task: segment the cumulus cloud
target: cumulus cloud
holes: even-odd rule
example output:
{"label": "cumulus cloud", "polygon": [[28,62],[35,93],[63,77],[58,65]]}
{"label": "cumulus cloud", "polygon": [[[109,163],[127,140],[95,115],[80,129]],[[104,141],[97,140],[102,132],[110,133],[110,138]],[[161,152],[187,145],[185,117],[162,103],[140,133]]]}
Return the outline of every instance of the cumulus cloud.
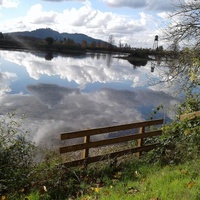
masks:
{"label": "cumulus cloud", "polygon": [[[31,132],[31,138],[36,142],[59,144],[59,133],[91,128],[115,125],[116,124],[129,123],[143,120],[148,118],[149,110],[162,104],[166,110],[179,101],[170,95],[164,84],[161,89],[155,86],[148,88],[147,76],[150,78],[159,78],[162,67],[156,68],[154,73],[150,73],[150,64],[143,67],[135,68],[125,60],[112,59],[112,63],[106,66],[107,58],[105,54],[93,58],[89,55],[82,58],[61,57],[61,56],[54,57],[51,62],[45,60],[41,53],[40,57],[30,53],[20,52],[0,51],[0,57],[9,62],[15,63],[20,68],[27,72],[31,77],[27,76],[28,85],[26,89],[26,93],[14,93],[7,95],[5,92],[0,98],[1,105],[5,105],[0,110],[2,115],[16,109],[17,115],[21,116],[25,113],[26,119],[23,125],[24,129]],[[2,87],[6,85],[10,87],[13,83],[12,82],[17,76],[13,73],[2,72],[2,76],[0,76],[0,80]],[[42,83],[41,76],[50,76],[59,77],[67,81],[61,86],[54,83]],[[68,86],[73,82],[73,88]],[[139,88],[147,87],[145,91]],[[98,88],[93,87],[97,82]],[[40,79],[38,82],[32,79]],[[18,81],[18,85],[23,84]],[[135,89],[132,87],[139,87]]]}
{"label": "cumulus cloud", "polygon": [[[97,10],[93,9],[91,6],[85,5],[78,9],[74,8],[70,10],[64,10],[63,13],[57,16],[57,21],[61,24],[65,24],[67,25],[59,28],[63,31],[62,32],[68,31],[71,32],[82,32],[87,34],[95,38],[100,38],[106,41],[108,40],[108,36],[111,34],[115,36],[117,40],[125,35],[131,35],[135,33],[136,32],[140,32],[144,30],[146,24],[141,24],[141,23],[140,19],[134,19],[128,16],[124,15],[120,15],[115,13],[109,12],[104,12]],[[129,42],[132,41],[129,37]],[[65,23],[68,21],[68,24]]]}
{"label": "cumulus cloud", "polygon": [[40,102],[46,105],[48,105],[49,108],[53,108],[54,107],[58,104],[62,102],[63,96],[63,92],[65,95],[69,95],[75,93],[79,93],[79,90],[77,89],[66,88],[57,86],[58,85],[43,84],[39,84],[37,85],[28,85],[27,88],[30,93],[30,94],[34,95],[38,98]]}
{"label": "cumulus cloud", "polygon": [[[101,3],[107,4],[109,6],[113,9],[101,10],[93,7],[94,2],[87,0],[76,0],[79,2],[78,7],[75,6],[71,8],[64,6],[61,11],[57,11],[53,7],[52,10],[47,9],[43,4],[38,4],[32,5],[25,15],[1,22],[0,26],[1,32],[11,32],[31,30],[47,27],[60,32],[77,33],[83,33],[95,38],[108,41],[109,35],[113,35],[117,45],[120,41],[125,44],[125,43],[129,44],[133,47],[138,47],[151,48],[154,36],[163,34],[159,28],[162,24],[161,20],[166,19],[166,12],[172,11],[174,9],[174,5],[185,1],[183,0],[174,0],[176,1],[168,0],[164,1],[156,0],[101,0]],[[1,6],[10,6],[15,7],[19,4],[19,0],[6,0],[1,2]],[[58,1],[52,0],[42,0],[56,3],[56,2],[64,5],[68,0],[62,0]],[[126,7],[124,12],[116,13],[119,11],[114,9],[116,7]],[[136,9],[137,13],[135,12],[130,14],[130,10],[128,10],[126,15],[126,8]],[[164,45],[163,41],[160,45]]]}
{"label": "cumulus cloud", "polygon": [[35,4],[37,5],[32,6],[29,10],[27,14],[27,17],[32,20],[30,22],[34,24],[45,24],[49,25],[51,24],[55,24],[55,19],[57,15],[57,13],[53,11],[45,12],[40,4]]}
{"label": "cumulus cloud", "polygon": [[[161,104],[167,108],[178,101],[174,98],[161,92],[148,90],[144,92],[139,90],[133,91],[109,89],[103,89],[93,92],[88,93],[78,92],[72,92],[72,88],[63,87],[47,84],[46,87],[51,88],[51,94],[43,90],[44,85],[33,85],[29,86],[30,95],[8,95],[1,98],[1,103],[5,106],[1,109],[1,113],[7,113],[14,109],[18,109],[16,111],[19,116],[25,113],[26,119],[24,122],[23,127],[31,132],[31,137],[35,142],[39,143],[41,142],[46,145],[52,142],[54,143],[59,142],[59,134],[62,132],[66,132],[79,130],[83,130],[88,128],[92,128],[108,126],[119,124],[128,123],[144,120],[148,117],[146,109],[152,108]],[[49,102],[44,100],[49,98],[55,98],[54,106],[49,107]],[[55,96],[58,94],[57,90],[59,90],[59,99]]]}
{"label": "cumulus cloud", "polygon": [[176,5],[185,1],[183,0],[167,0],[163,1],[157,0],[140,0],[142,1],[134,0],[101,0],[109,6],[114,7],[129,7],[134,9],[139,8],[143,8],[147,10],[162,11],[170,11],[174,9],[174,5]]}
{"label": "cumulus cloud", "polygon": [[[31,78],[38,80],[44,75],[53,76],[59,76],[62,80],[74,81],[80,88],[84,89],[88,84],[93,83],[100,82],[98,83],[116,82],[129,81],[133,87],[140,86],[148,85],[148,81],[146,78],[147,75],[152,78],[159,78],[160,76],[159,70],[155,69],[155,73],[150,73],[150,63],[143,67],[134,69],[134,74],[133,71],[133,66],[125,60],[120,59],[120,60],[110,58],[109,55],[104,55],[105,57],[101,59],[94,59],[90,56],[80,59],[75,59],[71,57],[63,57],[59,56],[54,58],[51,62],[46,61],[43,57],[39,57],[35,55],[30,53],[20,52],[11,52],[3,51],[0,55],[10,62],[13,62],[25,68]],[[108,62],[112,59],[111,63]]]}
{"label": "cumulus cloud", "polygon": [[1,0],[0,3],[0,7],[9,8],[14,8],[18,7],[19,3],[20,5],[20,0]]}
{"label": "cumulus cloud", "polygon": [[43,1],[56,2],[70,1],[79,1],[83,2],[87,0],[43,0]]}
{"label": "cumulus cloud", "polygon": [[6,94],[7,93],[11,91],[10,85],[10,81],[14,81],[17,77],[16,74],[9,72],[0,72],[0,95]]}
{"label": "cumulus cloud", "polygon": [[[46,11],[44,7],[40,4],[36,4],[31,6],[26,16],[13,19],[4,22],[0,25],[1,30],[8,30],[6,32],[29,30],[34,30],[40,28],[48,27],[60,32],[77,33],[83,33],[95,38],[99,38],[105,41],[108,41],[109,35],[113,35],[117,45],[120,41],[125,44],[126,43],[130,44],[133,47],[141,46],[145,47],[149,47],[149,43],[139,36],[145,31],[146,36],[150,39],[151,35],[155,35],[155,31],[156,21],[154,17],[149,14],[143,12],[139,13],[134,17],[132,16],[124,15],[106,11],[102,11],[93,8],[91,3],[89,1],[85,1],[79,8],[64,8],[62,12],[58,12],[51,10]],[[140,40],[144,42],[141,44],[137,43]],[[146,33],[147,28],[149,32],[147,35]],[[7,24],[11,24],[8,28]]]}
{"label": "cumulus cloud", "polygon": [[101,0],[106,3],[110,6],[117,7],[128,7],[137,8],[144,7],[146,4],[146,0],[139,0],[141,1],[135,0]]}

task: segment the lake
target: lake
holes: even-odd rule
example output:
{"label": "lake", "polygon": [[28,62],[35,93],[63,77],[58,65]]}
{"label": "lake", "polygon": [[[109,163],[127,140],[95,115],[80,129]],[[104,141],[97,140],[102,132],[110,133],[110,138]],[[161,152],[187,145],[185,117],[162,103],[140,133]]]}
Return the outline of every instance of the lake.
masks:
{"label": "lake", "polygon": [[155,64],[155,70],[151,72],[152,62],[147,62],[146,66],[134,66],[126,60],[122,59],[116,58],[117,55],[98,53],[90,53],[80,56],[71,56],[55,54],[51,54],[17,51],[0,51],[0,81],[1,101],[0,114],[2,116],[9,112],[16,110],[16,119],[24,115],[26,116],[22,123],[22,127],[26,130],[30,131],[30,136],[33,141],[48,145],[59,141],[59,136],[61,132],[65,132],[84,129],[115,125],[140,121],[149,119],[152,109],[160,105],[164,106],[163,112],[159,112],[155,117],[161,117],[170,120],[173,116],[173,106],[180,101],[173,94],[173,88],[168,87],[166,83],[151,85],[156,80],[163,80],[168,69],[163,63],[160,67]]}

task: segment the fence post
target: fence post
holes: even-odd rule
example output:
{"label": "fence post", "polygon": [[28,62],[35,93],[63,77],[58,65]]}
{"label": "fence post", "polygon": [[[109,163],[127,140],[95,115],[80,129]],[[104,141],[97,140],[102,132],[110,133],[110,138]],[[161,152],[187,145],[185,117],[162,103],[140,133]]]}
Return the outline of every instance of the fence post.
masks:
{"label": "fence post", "polygon": [[[89,148],[85,149],[83,149],[82,155],[82,159],[85,159],[85,166],[87,166],[87,160],[86,159],[88,158],[89,154]],[[90,141],[90,136],[84,136],[84,143],[89,143]]]}
{"label": "fence post", "polygon": [[[138,139],[138,147],[142,147],[143,145],[143,138],[139,138],[141,139]],[[140,134],[144,134],[145,132],[145,127],[143,126],[144,127],[140,127],[139,132]],[[138,158],[141,156],[142,152],[137,152],[137,154],[136,154]]]}

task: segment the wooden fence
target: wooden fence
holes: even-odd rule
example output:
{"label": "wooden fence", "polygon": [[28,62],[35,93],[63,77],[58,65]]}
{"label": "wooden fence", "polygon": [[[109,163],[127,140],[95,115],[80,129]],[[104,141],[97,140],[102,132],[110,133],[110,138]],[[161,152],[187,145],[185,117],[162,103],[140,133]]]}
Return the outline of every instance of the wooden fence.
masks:
{"label": "wooden fence", "polygon": [[[87,166],[88,164],[107,159],[111,159],[119,157],[128,154],[133,153],[137,153],[138,158],[140,156],[142,151],[148,151],[153,149],[157,147],[159,143],[150,144],[145,146],[142,139],[151,137],[158,136],[162,134],[162,129],[150,131],[149,127],[163,124],[163,119],[156,119],[158,120],[153,120],[141,122],[134,123],[102,128],[92,129],[74,132],[66,133],[61,133],[61,140],[66,140],[78,138],[83,138],[83,142],[79,144],[72,145],[68,145],[60,148],[60,155],[69,152],[75,152],[81,150],[82,152],[82,158],[78,160],[73,161],[64,163],[65,166],[71,167],[81,165]],[[137,140],[137,147],[135,147],[119,151],[117,151],[117,147],[115,152],[107,154],[101,155],[91,157],[89,150],[92,148],[100,147],[122,143],[130,141],[135,141],[133,140]],[[102,135],[100,134],[110,133],[128,130],[132,132],[132,129],[139,129],[139,133],[135,133],[129,134],[125,136],[122,135],[117,137],[107,139],[103,139],[96,141],[90,141],[91,136]],[[148,128],[148,131],[145,129]]]}
{"label": "wooden fence", "polygon": [[189,114],[184,114],[180,116],[180,120],[182,121],[186,119],[193,119],[200,116],[200,111],[195,111],[197,112],[187,113]]}

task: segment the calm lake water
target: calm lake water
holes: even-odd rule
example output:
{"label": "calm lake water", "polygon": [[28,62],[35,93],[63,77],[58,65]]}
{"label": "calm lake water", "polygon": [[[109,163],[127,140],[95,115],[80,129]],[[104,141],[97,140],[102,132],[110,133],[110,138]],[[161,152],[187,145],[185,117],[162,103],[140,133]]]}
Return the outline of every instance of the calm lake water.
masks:
{"label": "calm lake water", "polygon": [[165,111],[158,114],[157,118],[162,117],[169,119],[174,115],[170,110],[173,110],[173,105],[177,103],[179,99],[173,96],[173,89],[166,86],[167,84],[151,85],[152,80],[162,80],[168,68],[163,65],[155,67],[154,72],[151,72],[151,63],[149,62],[144,66],[134,66],[126,60],[115,58],[116,55],[100,54],[87,54],[83,56],[65,56],[57,54],[49,61],[50,56],[43,53],[35,53],[15,51],[0,51],[0,87],[1,103],[0,112],[1,116],[16,109],[16,117],[21,117],[24,113],[26,117],[22,124],[23,128],[30,131],[32,140],[46,144],[59,140],[60,133],[69,131],[108,126],[139,121],[149,119],[150,113],[152,109],[162,104]]}

